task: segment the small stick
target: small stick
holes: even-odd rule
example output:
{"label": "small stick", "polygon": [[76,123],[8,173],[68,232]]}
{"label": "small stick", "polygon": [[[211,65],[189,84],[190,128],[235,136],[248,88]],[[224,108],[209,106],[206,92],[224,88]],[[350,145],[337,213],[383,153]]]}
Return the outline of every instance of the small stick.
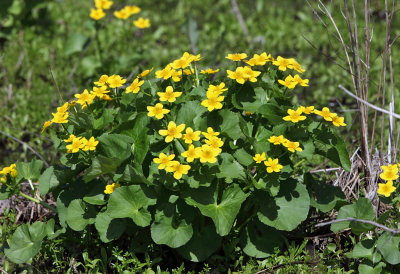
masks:
{"label": "small stick", "polygon": [[52,69],[51,65],[49,65],[49,70],[52,77],[53,81],[55,85],[60,98],[63,103],[64,103],[64,101],[61,94],[59,87],[55,79]]}
{"label": "small stick", "polygon": [[366,220],[349,217],[348,218],[332,220],[331,221],[319,223],[314,226],[319,227],[320,227],[336,223],[350,221],[354,221],[366,224],[369,224],[382,229],[393,234],[400,234],[400,229],[392,229],[385,226],[381,224],[377,223],[373,221]]}

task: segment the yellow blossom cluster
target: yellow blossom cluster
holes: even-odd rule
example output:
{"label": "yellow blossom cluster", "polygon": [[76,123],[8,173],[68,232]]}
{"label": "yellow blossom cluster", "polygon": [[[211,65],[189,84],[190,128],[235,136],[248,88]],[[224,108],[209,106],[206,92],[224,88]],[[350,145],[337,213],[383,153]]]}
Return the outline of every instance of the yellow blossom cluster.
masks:
{"label": "yellow blossom cluster", "polygon": [[272,136],[267,140],[274,145],[282,145],[288,149],[288,151],[293,152],[293,153],[297,151],[301,152],[302,150],[302,149],[299,142],[294,142],[287,139],[282,135],[278,136]]}
{"label": "yellow blossom cluster", "polygon": [[115,190],[116,189],[120,187],[120,184],[118,183],[111,183],[113,184],[106,185],[104,192],[106,194],[112,194]]}
{"label": "yellow blossom cluster", "polygon": [[236,82],[240,84],[244,84],[246,81],[255,82],[257,81],[257,77],[261,74],[261,71],[252,70],[252,66],[238,66],[235,71],[227,70],[228,78],[235,80],[236,80]]}
{"label": "yellow blossom cluster", "polygon": [[164,69],[155,72],[156,78],[157,78],[166,80],[170,78],[175,82],[177,82],[181,81],[182,77],[183,74],[190,75],[188,74],[193,74],[193,70],[190,67],[192,62],[196,62],[200,60],[201,58],[200,54],[196,55],[191,54],[187,52],[184,52],[184,53],[180,58],[175,60],[167,65]]}
{"label": "yellow blossom cluster", "polygon": [[5,167],[1,170],[0,171],[0,183],[6,183],[7,179],[7,175],[8,175],[12,178],[15,178],[18,174],[17,170],[16,169],[16,164],[11,164],[10,166],[6,167]]}
{"label": "yellow blossom cluster", "polygon": [[280,56],[279,56],[271,63],[279,68],[278,69],[278,70],[285,71],[288,69],[293,69],[297,71],[298,73],[302,73],[305,72],[305,71],[297,61],[293,58],[284,58]]}
{"label": "yellow blossom cluster", "polygon": [[76,153],[80,151],[80,150],[85,151],[94,151],[99,142],[93,137],[87,139],[84,137],[76,137],[75,135],[71,134],[70,134],[69,138],[64,140],[65,143],[71,143],[68,145],[66,145],[67,151],[67,153]]}
{"label": "yellow blossom cluster", "polygon": [[224,100],[224,96],[220,96],[223,92],[227,90],[227,88],[225,88],[225,83],[222,82],[218,85],[214,85],[210,84],[207,91],[206,90],[206,95],[207,99],[201,102],[201,105],[207,108],[210,112],[214,110],[215,109],[221,109],[222,107],[222,103],[220,103]]}
{"label": "yellow blossom cluster", "polygon": [[344,117],[340,117],[335,113],[331,113],[329,109],[330,108],[325,107],[321,110],[318,110],[314,109],[314,106],[309,106],[307,107],[301,106],[296,109],[297,110],[292,109],[288,109],[287,111],[288,115],[284,117],[283,116],[283,120],[288,121],[295,123],[302,121],[306,119],[306,116],[305,116],[301,114],[306,114],[306,115],[314,113],[315,114],[320,116],[324,118],[324,120],[332,122],[333,125],[337,127],[342,126],[346,126],[346,123],[344,123]]}
{"label": "yellow blossom cluster", "polygon": [[399,174],[398,164],[390,164],[386,166],[381,166],[381,167],[383,171],[380,175],[380,179],[387,181],[385,184],[379,183],[377,193],[386,197],[389,197],[396,189],[397,188],[393,186],[393,181],[398,179],[399,177],[398,172]]}
{"label": "yellow blossom cluster", "polygon": [[119,19],[125,20],[129,18],[132,15],[137,14],[142,10],[138,7],[133,5],[128,5],[119,10],[114,12],[114,16]]}
{"label": "yellow blossom cluster", "polygon": [[259,164],[259,163],[263,162],[266,167],[267,172],[269,173],[276,172],[280,172],[283,167],[280,163],[279,165],[279,159],[273,159],[269,157],[267,161],[265,152],[261,153],[263,154],[255,154],[255,156],[253,158],[255,162]]}
{"label": "yellow blossom cluster", "polygon": [[[208,127],[206,132],[196,131],[189,127],[187,127],[185,133],[183,133],[185,127],[185,123],[178,126],[172,120],[168,125],[168,129],[162,130],[159,131],[160,135],[166,136],[165,141],[170,142],[174,139],[183,139],[188,146],[186,151],[180,154],[186,159],[188,163],[192,163],[195,159],[199,159],[201,163],[213,163],[217,162],[217,157],[222,151],[221,147],[222,147],[224,143],[221,138],[217,137],[220,133],[215,131],[210,127]],[[164,169],[168,172],[174,173],[173,175],[175,179],[180,179],[183,174],[187,174],[191,167],[190,165],[182,164],[178,161],[174,160],[175,156],[174,154],[167,155],[163,153],[160,153],[159,157],[152,160],[157,164],[159,169]],[[196,147],[193,142],[200,141],[200,134],[205,137],[204,143]]]}
{"label": "yellow blossom cluster", "polygon": [[110,9],[113,4],[113,1],[105,0],[94,0],[95,6],[97,8],[92,8],[90,13],[90,17],[95,20],[99,20],[105,17],[106,15],[107,14],[103,11]]}
{"label": "yellow blossom cluster", "polygon": [[298,85],[306,87],[310,85],[307,84],[309,83],[309,79],[302,79],[297,73],[294,77],[290,75],[289,75],[283,80],[278,80],[278,81],[281,85],[285,86],[290,89],[292,89],[296,87]]}

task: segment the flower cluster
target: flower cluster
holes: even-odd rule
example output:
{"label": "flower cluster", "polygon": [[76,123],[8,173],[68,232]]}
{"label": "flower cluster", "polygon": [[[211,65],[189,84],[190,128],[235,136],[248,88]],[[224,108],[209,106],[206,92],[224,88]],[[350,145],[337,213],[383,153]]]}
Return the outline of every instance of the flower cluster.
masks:
{"label": "flower cluster", "polygon": [[266,159],[266,155],[264,151],[262,154],[255,154],[255,156],[253,158],[255,162],[259,164],[259,163],[263,162],[266,167],[266,169],[268,173],[276,172],[280,172],[283,167],[280,163],[279,165],[279,159],[274,159],[270,158]]}
{"label": "flower cluster", "polygon": [[16,164],[11,164],[10,166],[6,167],[3,168],[0,172],[0,183],[6,183],[7,181],[7,176],[8,174],[11,178],[15,178],[18,174],[17,170],[16,169]]}
{"label": "flower cluster", "polygon": [[[185,133],[182,134],[185,128],[185,123],[178,126],[172,120],[168,125],[168,129],[160,130],[159,135],[166,136],[165,141],[170,142],[175,139],[182,139],[187,145],[187,150],[181,153],[181,156],[185,159],[187,163],[190,163],[197,159],[202,163],[213,163],[217,162],[217,157],[222,151],[221,147],[222,147],[224,143],[221,138],[217,137],[220,133],[215,131],[210,127],[208,127],[206,132],[196,131],[189,127],[187,127]],[[174,160],[175,154],[167,155],[163,153],[160,153],[159,157],[152,160],[157,164],[159,169],[164,169],[168,172],[172,172],[175,179],[180,179],[183,174],[187,174],[191,167],[190,165],[181,164],[179,161]],[[200,143],[200,135],[204,135],[205,139],[203,144]],[[197,147],[193,142],[197,142]]]}
{"label": "flower cluster", "polygon": [[[107,14],[103,10],[109,10],[113,4],[113,1],[105,0],[94,0],[95,8],[91,8],[90,17],[96,21],[104,18]],[[113,13],[115,17],[119,19],[126,20],[133,15],[137,14],[141,12],[141,8],[137,6],[133,5],[125,5],[122,9],[118,10]],[[133,24],[137,27],[141,29],[148,28],[150,27],[150,20],[141,17],[133,21]]]}
{"label": "flower cluster", "polygon": [[75,135],[71,134],[70,134],[69,138],[64,140],[65,143],[71,143],[68,145],[66,145],[67,151],[67,153],[76,153],[80,151],[80,150],[85,151],[94,151],[99,142],[93,137],[87,139],[84,137],[76,137]]}
{"label": "flower cluster", "polygon": [[252,70],[252,66],[238,66],[235,71],[227,70],[228,78],[235,80],[236,80],[236,82],[240,84],[244,84],[247,81],[253,82],[257,82],[257,78],[261,73],[261,71]]}
{"label": "flower cluster", "polygon": [[389,197],[396,189],[397,188],[393,186],[393,181],[398,179],[399,177],[398,172],[399,174],[398,164],[390,164],[387,166],[381,166],[381,167],[383,171],[380,175],[380,179],[387,181],[385,184],[379,183],[377,193],[386,197]]}
{"label": "flower cluster", "polygon": [[192,62],[196,62],[200,60],[201,59],[200,54],[196,55],[191,54],[187,52],[185,52],[181,57],[166,65],[167,66],[163,69],[155,72],[156,78],[157,78],[166,80],[171,78],[174,82],[178,82],[181,81],[183,74],[189,75],[194,73],[191,67]]}
{"label": "flower cluster", "polygon": [[282,145],[288,149],[288,151],[293,152],[293,153],[297,151],[301,152],[302,150],[302,149],[299,142],[294,142],[287,139],[282,135],[278,136],[271,136],[268,140],[271,144],[276,145]]}
{"label": "flower cluster", "polygon": [[301,114],[306,114],[306,115],[314,113],[315,114],[320,116],[324,118],[324,120],[332,122],[333,125],[337,127],[342,126],[346,126],[346,123],[344,123],[344,117],[340,117],[335,113],[331,113],[329,109],[330,108],[325,107],[321,110],[318,110],[314,109],[314,106],[309,106],[307,107],[301,106],[296,109],[297,110],[292,109],[288,109],[287,111],[288,115],[284,117],[283,116],[283,120],[288,121],[295,123],[302,121],[306,119],[306,116],[305,116]]}
{"label": "flower cluster", "polygon": [[224,84],[223,82],[218,85],[214,85],[210,84],[206,93],[207,99],[201,102],[201,105],[207,108],[209,110],[207,111],[212,111],[215,109],[221,109],[222,107],[222,103],[220,103],[224,100],[224,96],[220,96],[223,92],[227,90],[227,88],[225,88],[225,82]]}

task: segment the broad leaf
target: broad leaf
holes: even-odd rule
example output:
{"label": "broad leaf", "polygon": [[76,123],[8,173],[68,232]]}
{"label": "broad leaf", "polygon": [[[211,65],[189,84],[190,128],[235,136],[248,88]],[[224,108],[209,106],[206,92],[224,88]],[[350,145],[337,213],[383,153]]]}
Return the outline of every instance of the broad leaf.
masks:
{"label": "broad leaf", "polygon": [[71,228],[72,229],[76,231],[81,231],[89,224],[93,224],[96,216],[96,211],[92,205],[87,205],[80,199],[74,199],[69,205],[67,211],[67,216],[66,221],[67,223]]}
{"label": "broad leaf", "polygon": [[16,178],[17,182],[23,179],[35,180],[39,178],[43,167],[43,162],[35,159],[28,163],[24,163],[18,162],[16,165],[16,169],[18,173]]}
{"label": "broad leaf", "polygon": [[400,262],[400,248],[399,244],[400,242],[400,238],[399,236],[395,236],[391,234],[388,232],[384,232],[379,238],[376,246],[379,251],[387,262],[393,265],[399,264]]}
{"label": "broad leaf", "polygon": [[126,223],[125,219],[112,219],[107,213],[103,212],[98,214],[95,220],[95,226],[97,230],[99,233],[100,239],[105,243],[118,239],[126,229]]}
{"label": "broad leaf", "polygon": [[48,168],[44,171],[44,172],[40,177],[38,182],[39,184],[39,186],[40,194],[43,195],[47,194],[50,190],[58,186],[60,182],[59,181],[54,172],[54,167],[52,166]]}

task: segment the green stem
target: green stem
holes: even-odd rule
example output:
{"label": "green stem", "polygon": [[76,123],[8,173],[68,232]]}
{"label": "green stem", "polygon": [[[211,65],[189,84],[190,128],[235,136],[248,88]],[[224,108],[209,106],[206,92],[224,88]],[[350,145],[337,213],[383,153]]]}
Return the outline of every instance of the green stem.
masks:
{"label": "green stem", "polygon": [[304,159],[302,159],[302,160],[295,164],[294,167],[295,168],[301,164],[306,160]]}
{"label": "green stem", "polygon": [[51,206],[44,202],[30,196],[25,194],[20,191],[19,194],[19,195],[36,203],[41,205],[46,208],[56,213],[57,213],[57,209]]}

